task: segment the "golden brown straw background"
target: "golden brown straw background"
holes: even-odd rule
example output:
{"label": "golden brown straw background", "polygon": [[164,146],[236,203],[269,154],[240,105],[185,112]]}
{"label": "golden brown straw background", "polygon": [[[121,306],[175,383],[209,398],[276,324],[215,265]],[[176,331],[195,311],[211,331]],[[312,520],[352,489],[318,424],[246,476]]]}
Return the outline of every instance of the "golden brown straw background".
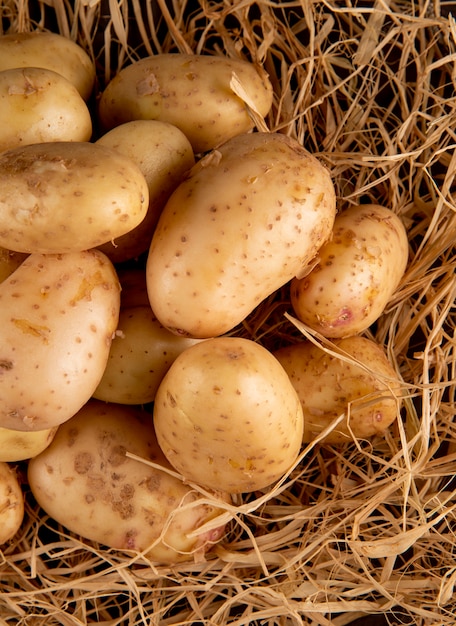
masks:
{"label": "golden brown straw background", "polygon": [[[332,447],[314,443],[306,447],[291,474],[270,490],[241,497],[226,511],[227,535],[207,561],[158,568],[139,555],[135,559],[84,541],[49,520],[26,493],[26,518],[19,534],[0,551],[0,626],[78,626],[97,623],[106,626],[164,626],[192,624],[243,626],[248,624],[342,626],[359,617],[402,607],[404,622],[422,625],[454,625],[456,572],[456,449],[455,398],[456,384],[455,281],[456,199],[456,24],[450,12],[456,6],[439,0],[355,0],[225,1],[55,0],[0,0],[2,32],[51,29],[78,41],[97,61],[99,90],[120,67],[146,54],[171,51],[207,52],[255,61],[267,69],[275,89],[274,107],[265,122],[268,128],[294,136],[331,169],[341,208],[367,201],[386,205],[402,216],[409,232],[410,262],[403,281],[380,320],[365,334],[382,343],[403,382],[404,406],[400,419],[384,438]],[[318,343],[322,339],[295,325],[285,291],[267,300],[237,331],[274,348],[304,333]]]}

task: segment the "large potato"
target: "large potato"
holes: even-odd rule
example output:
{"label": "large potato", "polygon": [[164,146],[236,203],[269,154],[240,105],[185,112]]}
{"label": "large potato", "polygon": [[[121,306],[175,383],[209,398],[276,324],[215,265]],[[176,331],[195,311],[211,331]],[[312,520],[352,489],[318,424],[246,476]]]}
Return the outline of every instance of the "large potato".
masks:
{"label": "large potato", "polygon": [[0,127],[0,151],[29,144],[51,141],[89,141],[92,134],[92,119],[87,105],[73,84],[60,74],[46,69],[32,67],[28,68],[17,68],[0,71],[0,119],[6,121]]}
{"label": "large potato", "polygon": [[35,456],[44,450],[51,442],[55,434],[57,427],[36,431],[20,431],[7,428],[0,428],[0,462],[17,462],[29,459]]}
{"label": "large potato", "polygon": [[378,205],[367,204],[348,208],[336,217],[331,239],[323,245],[319,252],[318,262],[309,274],[302,278],[293,278],[290,288],[292,306],[296,316],[303,322],[326,337],[339,338],[361,333],[380,317],[392,295],[398,286],[406,268],[408,257],[408,239],[405,227],[399,216],[389,209]]}
{"label": "large potato", "polygon": [[195,153],[205,152],[217,146],[233,136],[250,130],[254,125],[244,100],[237,95],[230,85],[233,75],[238,77],[245,91],[249,103],[260,115],[265,116],[271,108],[273,95],[271,84],[264,71],[247,61],[231,59],[222,56],[170,53],[146,57],[122,69],[109,83],[102,94],[99,104],[98,114],[102,127],[108,129],[129,121],[143,119],[156,119],[176,125],[188,138]]}
{"label": "large potato", "polygon": [[12,149],[0,154],[0,245],[8,249],[23,252],[48,254],[79,251],[92,248],[115,239],[136,227],[145,217],[148,205],[148,187],[143,175],[137,165],[128,158],[109,148],[88,142],[47,142]]}
{"label": "large potato", "polygon": [[147,286],[152,309],[163,325],[176,333],[205,338],[224,334],[242,321],[261,301],[296,275],[300,275],[331,233],[335,217],[335,193],[330,174],[320,162],[295,141],[279,133],[254,133],[237,136],[197,163],[171,196],[164,208],[153,236],[147,262]]}
{"label": "large potato", "polygon": [[13,538],[20,528],[24,517],[24,500],[22,490],[16,474],[12,468],[5,462],[0,462],[0,546]]}
{"label": "large potato", "polygon": [[11,33],[0,36],[0,71],[8,69],[30,67],[44,68],[55,71],[62,75],[75,85],[82,97],[87,100],[92,92],[95,80],[95,65],[85,50],[75,42],[59,34],[45,31],[32,31],[34,32]]}
{"label": "large potato", "polygon": [[99,382],[107,363],[111,341],[117,327],[120,304],[120,290],[117,275],[110,260],[101,251],[94,250],[58,255],[31,254],[0,286],[0,427],[21,430],[44,430],[55,426],[70,418],[91,396]]}
{"label": "large potato", "polygon": [[154,407],[154,422],[158,441],[165,455],[173,466],[185,477],[200,484],[232,493],[241,493],[266,488],[284,475],[296,460],[301,447],[303,431],[303,416],[299,399],[285,371],[275,357],[265,348],[251,340],[235,337],[218,337],[200,342],[181,353],[173,362],[157,390]]}
{"label": "large potato", "polygon": [[149,306],[137,306],[129,308],[121,308],[118,327],[110,349],[108,361],[101,380],[93,396],[101,400],[126,404],[145,404],[153,401],[158,387],[167,370],[178,354],[198,341],[190,338],[177,336],[166,329],[158,322]]}
{"label": "large potato", "polygon": [[98,139],[96,143],[109,147],[128,157],[138,165],[148,185],[149,195],[149,204],[146,216],[138,226],[124,235],[99,247],[116,264],[137,257],[148,249],[160,214],[168,198],[184,177],[185,173],[196,163],[191,145],[185,135],[176,126],[155,120],[139,120],[122,124],[108,132]]}
{"label": "large potato", "polygon": [[[28,473],[29,484],[37,501],[49,515],[70,530],[89,540],[126,552],[144,551],[149,559],[163,564],[199,558],[213,546],[223,535],[225,525],[214,522],[213,528],[198,532],[205,523],[215,519],[223,510],[223,504],[230,501],[228,495],[218,492],[212,497],[202,497],[189,486],[165,471],[170,467],[157,444],[150,415],[135,408],[90,400],[71,420],[60,426],[53,441],[45,451],[29,462]],[[158,468],[127,457],[127,452],[158,464]]]}
{"label": "large potato", "polygon": [[288,374],[301,402],[304,416],[304,441],[308,442],[317,437],[339,417],[344,417],[324,438],[323,442],[340,444],[356,438],[361,439],[383,434],[386,430],[398,417],[401,404],[401,382],[381,346],[368,338],[357,336],[334,340],[336,355],[330,354],[308,340],[278,349],[274,354]]}

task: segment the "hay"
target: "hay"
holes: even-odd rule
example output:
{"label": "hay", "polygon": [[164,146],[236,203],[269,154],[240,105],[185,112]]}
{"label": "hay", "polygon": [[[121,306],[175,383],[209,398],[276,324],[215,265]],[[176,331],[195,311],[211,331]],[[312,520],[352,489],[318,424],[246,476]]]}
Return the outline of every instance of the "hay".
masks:
{"label": "hay", "polygon": [[[36,507],[24,481],[27,515],[20,533],[1,550],[0,624],[41,626],[97,624],[138,626],[196,624],[241,626],[249,624],[341,626],[358,617],[387,612],[402,606],[402,619],[420,625],[453,625],[455,611],[456,501],[454,495],[456,464],[455,383],[456,378],[455,255],[456,222],[454,177],[456,169],[456,23],[442,3],[424,0],[324,1],[179,0],[148,2],[117,0],[35,0],[1,0],[0,9],[2,32],[49,28],[75,39],[88,50],[98,67],[99,90],[119,68],[137,58],[154,52],[183,51],[219,53],[264,64],[276,89],[273,108],[266,121],[268,128],[294,136],[331,168],[341,208],[362,201],[385,204],[403,217],[409,231],[410,261],[405,277],[380,320],[365,334],[382,343],[403,381],[405,402],[401,418],[384,438],[332,447],[315,442],[306,447],[291,474],[268,491],[241,496],[227,513],[230,519],[226,537],[206,561],[169,567],[154,566],[140,555],[133,559],[84,541],[61,528]],[[237,331],[273,348],[303,335],[293,319],[285,290],[266,301]]]}

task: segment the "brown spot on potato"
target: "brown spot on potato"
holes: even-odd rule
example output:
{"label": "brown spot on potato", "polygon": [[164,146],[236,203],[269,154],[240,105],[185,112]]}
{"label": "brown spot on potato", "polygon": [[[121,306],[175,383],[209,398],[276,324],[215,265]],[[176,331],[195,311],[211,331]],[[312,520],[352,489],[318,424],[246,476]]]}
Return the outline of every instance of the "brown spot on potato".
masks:
{"label": "brown spot on potato", "polygon": [[92,454],[88,452],[80,452],[75,456],[73,465],[74,469],[77,474],[85,474],[89,472],[93,467],[95,462],[94,458]]}

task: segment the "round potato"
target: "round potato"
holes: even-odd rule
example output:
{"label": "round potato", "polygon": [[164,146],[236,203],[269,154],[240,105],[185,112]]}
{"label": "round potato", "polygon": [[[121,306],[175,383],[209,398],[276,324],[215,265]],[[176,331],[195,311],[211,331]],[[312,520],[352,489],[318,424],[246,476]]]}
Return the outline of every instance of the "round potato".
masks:
{"label": "round potato", "polygon": [[233,75],[239,79],[245,91],[249,105],[264,117],[271,109],[273,94],[272,87],[266,73],[254,64],[241,60],[230,59],[223,56],[170,53],[146,57],[124,68],[108,83],[99,101],[98,116],[102,127],[109,129],[129,121],[143,119],[156,119],[176,125],[188,137],[195,153],[202,153],[212,149],[234,136],[252,129],[254,124],[245,101],[236,94],[231,85]]}
{"label": "round potato", "polygon": [[35,456],[44,450],[51,442],[55,434],[57,427],[47,429],[38,431],[20,431],[7,428],[0,428],[0,462],[17,462],[29,459]]}
{"label": "round potato", "polygon": [[12,149],[0,154],[0,246],[20,252],[49,254],[80,251],[95,247],[112,240],[135,228],[145,217],[148,205],[148,187],[143,175],[136,164],[128,158],[109,148],[88,142],[46,142]]}
{"label": "round potato", "polygon": [[[52,443],[39,455],[30,461],[28,467],[28,479],[33,494],[40,505],[49,515],[67,528],[88,540],[97,542],[111,548],[127,552],[143,551],[150,560],[161,563],[173,563],[201,558],[224,534],[224,523],[217,524],[216,518],[230,500],[229,496],[218,491],[212,496],[203,497],[190,487],[166,471],[170,467],[157,444],[150,415],[135,408],[90,400],[71,420],[60,426]],[[127,452],[154,463],[155,467],[126,456]],[[213,526],[205,530],[201,527],[212,522]]]}
{"label": "round potato", "polygon": [[299,399],[285,371],[275,357],[265,348],[251,340],[235,337],[218,337],[200,342],[181,353],[173,362],[157,390],[154,407],[154,422],[158,442],[169,462],[186,478],[207,487],[218,488],[233,494],[258,490],[267,487],[283,476],[295,462],[301,447],[303,431],[303,416]]}
{"label": "round potato", "polygon": [[221,335],[233,329],[264,299],[304,270],[331,233],[336,213],[334,185],[326,168],[297,142],[280,133],[251,133],[234,137],[217,150],[197,162],[188,175],[170,197],[163,210],[153,236],[147,260],[146,277],[150,303],[155,314],[164,326],[176,333],[201,338],[207,338]]}
{"label": "round potato", "polygon": [[331,239],[319,249],[318,262],[309,274],[302,278],[293,278],[290,288],[292,307],[297,317],[308,326],[329,338],[340,338],[362,333],[381,316],[390,298],[398,286],[405,271],[408,259],[408,239],[406,229],[398,215],[383,206],[368,204],[348,208],[336,217]]}
{"label": "round potato", "polygon": [[137,306],[126,309],[122,308],[120,312],[118,329],[111,345],[108,361],[100,383],[93,394],[94,398],[117,403],[140,405],[153,402],[158,387],[166,372],[178,354],[199,340],[177,336],[166,329],[158,322],[149,306],[142,307]]}
{"label": "round potato", "polygon": [[57,255],[30,254],[18,269],[0,284],[0,427],[26,431],[37,431],[52,428],[73,416],[92,395],[101,378],[107,363],[112,337],[117,327],[120,304],[120,287],[113,265],[105,255],[97,250]]}
{"label": "round potato", "polygon": [[401,382],[381,346],[366,337],[354,336],[333,341],[337,355],[331,354],[309,341],[305,341],[281,348],[273,353],[288,374],[301,402],[304,416],[304,441],[309,442],[315,439],[339,417],[344,417],[324,438],[323,442],[339,444],[356,439],[368,438],[383,434],[399,415],[401,403]]}
{"label": "round potato", "polygon": [[0,126],[0,152],[19,146],[50,141],[89,141],[92,134],[92,119],[87,105],[73,84],[60,74],[46,69],[32,67],[28,68],[16,68],[0,72],[0,118],[9,122]]}
{"label": "round potato", "polygon": [[0,546],[13,538],[20,528],[24,518],[24,500],[22,490],[16,474],[12,468],[6,462],[0,462]]}
{"label": "round potato", "polygon": [[146,216],[138,226],[124,235],[99,247],[116,264],[138,256],[149,248],[153,233],[160,214],[168,198],[196,161],[190,143],[184,134],[175,126],[155,120],[139,120],[122,124],[103,135],[96,143],[109,147],[128,157],[138,165],[148,185],[149,197],[149,204]]}
{"label": "round potato", "polygon": [[62,35],[45,31],[32,31],[34,32],[11,33],[0,36],[0,71],[14,68],[37,67],[52,70],[64,76],[75,86],[84,100],[88,100],[93,90],[95,79],[95,66],[87,52],[75,42]]}

